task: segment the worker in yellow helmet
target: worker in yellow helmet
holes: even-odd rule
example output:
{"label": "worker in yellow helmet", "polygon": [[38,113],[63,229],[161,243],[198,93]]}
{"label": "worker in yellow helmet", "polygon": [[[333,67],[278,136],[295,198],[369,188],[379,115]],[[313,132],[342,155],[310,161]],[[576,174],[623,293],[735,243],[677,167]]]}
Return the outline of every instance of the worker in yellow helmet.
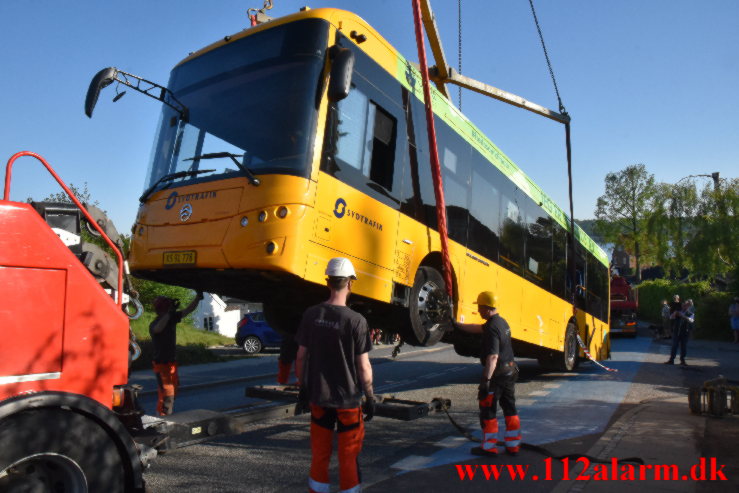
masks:
{"label": "worker in yellow helmet", "polygon": [[[454,327],[465,332],[482,334],[481,355],[481,362],[484,366],[478,392],[480,419],[483,435],[481,446],[472,448],[471,453],[482,456],[496,456],[504,450],[511,455],[517,455],[520,449],[521,436],[520,423],[515,404],[515,385],[518,375],[518,368],[514,360],[510,328],[507,322],[498,314],[496,296],[490,290],[479,293],[476,303],[479,308],[479,314],[486,322],[482,324],[465,324],[454,321]],[[505,422],[505,432],[501,441],[498,436],[499,430],[496,414],[498,401],[503,411]]]}

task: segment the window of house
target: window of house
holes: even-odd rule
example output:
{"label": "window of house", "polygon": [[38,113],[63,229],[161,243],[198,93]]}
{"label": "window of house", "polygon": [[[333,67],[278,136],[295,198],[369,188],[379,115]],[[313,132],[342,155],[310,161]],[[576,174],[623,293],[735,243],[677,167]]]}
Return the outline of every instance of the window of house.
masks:
{"label": "window of house", "polygon": [[204,317],[203,321],[203,325],[204,329],[208,331],[212,331],[215,330],[214,319],[214,317],[210,316],[206,317]]}

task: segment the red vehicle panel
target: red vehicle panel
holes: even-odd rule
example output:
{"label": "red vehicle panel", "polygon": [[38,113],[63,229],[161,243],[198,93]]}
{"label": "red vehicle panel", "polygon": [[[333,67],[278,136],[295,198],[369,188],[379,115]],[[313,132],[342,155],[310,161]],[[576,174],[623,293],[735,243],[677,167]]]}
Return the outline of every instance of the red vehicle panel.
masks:
{"label": "red vehicle panel", "polygon": [[112,402],[112,387],[127,383],[128,333],[128,318],[110,296],[101,296],[101,288],[95,279],[53,232],[35,210],[27,204],[0,200],[0,319],[4,340],[0,347],[0,400],[22,393],[46,390],[55,390],[87,395],[110,409]]}

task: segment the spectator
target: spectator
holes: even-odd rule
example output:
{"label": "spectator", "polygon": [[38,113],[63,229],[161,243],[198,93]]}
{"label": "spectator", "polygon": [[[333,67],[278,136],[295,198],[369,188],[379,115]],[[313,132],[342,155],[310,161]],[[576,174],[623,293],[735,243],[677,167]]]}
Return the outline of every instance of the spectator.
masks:
{"label": "spectator", "polygon": [[682,306],[675,319],[678,319],[678,328],[673,333],[673,340],[670,358],[666,363],[672,365],[676,356],[678,347],[680,347],[680,366],[687,366],[686,357],[687,342],[695,320],[695,309],[692,300],[688,299]]}
{"label": "spectator", "polygon": [[739,343],[739,296],[734,298],[734,303],[730,305],[729,310],[730,324],[733,334],[733,340],[734,344]]}
{"label": "spectator", "polygon": [[671,335],[670,307],[667,301],[663,300],[662,302],[661,313],[662,321],[661,334],[659,328],[655,331],[655,339],[665,338],[669,338]]}

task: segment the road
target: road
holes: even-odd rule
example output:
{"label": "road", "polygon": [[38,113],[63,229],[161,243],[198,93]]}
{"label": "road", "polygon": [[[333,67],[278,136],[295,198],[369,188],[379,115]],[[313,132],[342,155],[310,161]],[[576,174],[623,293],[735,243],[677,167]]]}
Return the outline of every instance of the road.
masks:
{"label": "road", "polygon": [[[634,386],[636,376],[646,357],[654,348],[648,336],[634,339],[614,339],[613,344],[613,360],[606,364],[619,371],[608,372],[590,363],[582,365],[578,372],[572,374],[543,372],[534,360],[520,360],[521,375],[517,390],[519,412],[522,420],[524,441],[533,444],[569,444],[580,447],[599,436],[627,401],[627,394],[637,392],[636,398],[642,399],[672,390],[651,386]],[[187,491],[218,492],[268,492],[305,491],[310,457],[308,416],[258,423],[243,434],[174,451],[158,458],[145,476],[153,492]],[[398,360],[388,359],[389,347],[373,351],[376,393],[394,394],[400,398],[423,401],[439,396],[451,399],[453,418],[479,437],[475,396],[480,369],[479,362],[456,355],[450,346],[440,346],[404,352]],[[361,458],[364,486],[369,487],[409,471],[470,460],[469,449],[473,444],[460,435],[444,414],[440,413],[421,420],[406,423],[378,417],[367,425],[367,436]],[[179,411],[193,408],[224,409],[247,405],[251,401],[243,396],[245,385],[273,384],[271,377],[229,385],[220,385],[187,391],[178,396],[176,406]],[[268,357],[251,368],[255,374],[275,369],[274,357]],[[153,409],[153,395],[143,401],[147,409]]]}

